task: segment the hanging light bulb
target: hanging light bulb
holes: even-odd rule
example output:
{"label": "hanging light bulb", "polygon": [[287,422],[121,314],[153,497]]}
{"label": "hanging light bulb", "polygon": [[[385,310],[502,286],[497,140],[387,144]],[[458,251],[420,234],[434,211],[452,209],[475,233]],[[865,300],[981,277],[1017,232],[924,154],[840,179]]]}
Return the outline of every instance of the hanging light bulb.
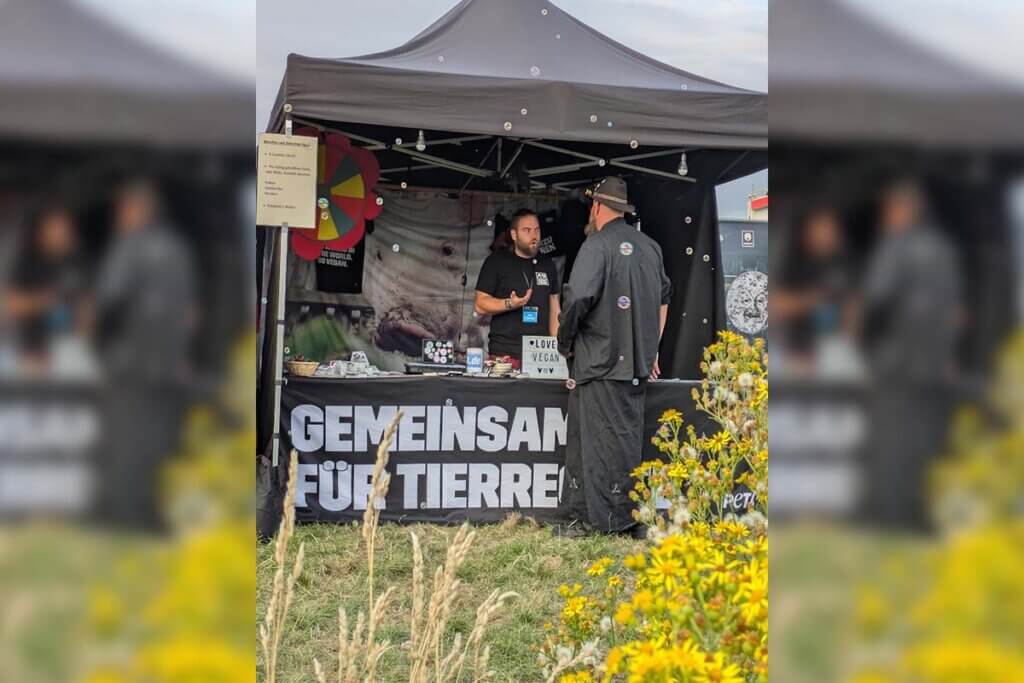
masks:
{"label": "hanging light bulb", "polygon": [[688,173],[688,168],[687,163],[686,154],[687,153],[683,152],[680,157],[680,161],[677,172],[681,176],[686,176]]}
{"label": "hanging light bulb", "polygon": [[417,139],[415,147],[417,151],[421,152],[425,151],[427,147],[423,130],[419,130]]}

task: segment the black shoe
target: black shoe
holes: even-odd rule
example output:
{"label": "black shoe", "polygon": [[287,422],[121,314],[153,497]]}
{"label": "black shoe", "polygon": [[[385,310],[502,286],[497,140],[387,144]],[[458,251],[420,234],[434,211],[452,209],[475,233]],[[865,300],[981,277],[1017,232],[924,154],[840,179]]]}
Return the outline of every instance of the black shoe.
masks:
{"label": "black shoe", "polygon": [[578,539],[587,537],[593,535],[594,532],[589,529],[586,524],[578,520],[575,520],[567,524],[557,524],[552,527],[552,535],[557,538],[563,538]]}
{"label": "black shoe", "polygon": [[648,533],[648,527],[641,524],[636,524],[625,532],[632,538],[638,540],[646,540]]}

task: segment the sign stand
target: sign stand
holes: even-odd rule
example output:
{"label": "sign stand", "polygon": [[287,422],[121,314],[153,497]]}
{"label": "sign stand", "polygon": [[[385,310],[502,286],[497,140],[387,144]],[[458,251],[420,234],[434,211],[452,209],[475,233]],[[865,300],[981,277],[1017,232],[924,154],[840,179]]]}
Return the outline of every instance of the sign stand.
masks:
{"label": "sign stand", "polygon": [[[277,275],[277,298],[275,316],[276,333],[274,351],[274,415],[272,443],[272,464],[274,468],[278,468],[280,453],[280,423],[282,386],[284,382],[283,373],[283,340],[285,329],[287,273],[288,258],[289,224],[285,221],[280,228],[278,251],[279,265]],[[290,114],[286,114],[285,125],[285,135],[291,137],[293,128]],[[291,105],[285,104],[286,109],[291,110]]]}

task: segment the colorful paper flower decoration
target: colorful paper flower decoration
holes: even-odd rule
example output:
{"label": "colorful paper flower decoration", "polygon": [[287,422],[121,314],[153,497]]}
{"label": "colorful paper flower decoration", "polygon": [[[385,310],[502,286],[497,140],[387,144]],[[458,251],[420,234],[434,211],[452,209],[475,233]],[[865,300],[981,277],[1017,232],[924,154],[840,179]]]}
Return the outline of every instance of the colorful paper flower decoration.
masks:
{"label": "colorful paper flower decoration", "polygon": [[[372,220],[381,213],[382,205],[373,189],[379,179],[380,171],[378,161],[372,152],[352,145],[349,139],[342,134],[328,133],[320,136],[318,168],[316,227],[306,229],[294,229],[291,234],[291,247],[298,256],[307,260],[316,260],[324,247],[336,250],[348,249],[358,244],[365,234],[365,220]],[[295,132],[299,135],[317,136],[318,132],[311,128],[302,128]]]}

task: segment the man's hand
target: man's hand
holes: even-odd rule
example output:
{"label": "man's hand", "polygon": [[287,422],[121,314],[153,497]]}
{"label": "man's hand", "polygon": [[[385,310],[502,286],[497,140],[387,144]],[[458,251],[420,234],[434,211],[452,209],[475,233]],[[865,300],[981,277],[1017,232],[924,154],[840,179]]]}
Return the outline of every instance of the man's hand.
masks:
{"label": "man's hand", "polygon": [[522,297],[518,297],[515,291],[512,292],[509,298],[512,309],[519,309],[526,305],[530,300],[532,296],[532,289],[530,287]]}
{"label": "man's hand", "polygon": [[661,373],[659,363],[659,357],[660,356],[656,355],[649,378],[650,380],[654,380],[659,379]]}

